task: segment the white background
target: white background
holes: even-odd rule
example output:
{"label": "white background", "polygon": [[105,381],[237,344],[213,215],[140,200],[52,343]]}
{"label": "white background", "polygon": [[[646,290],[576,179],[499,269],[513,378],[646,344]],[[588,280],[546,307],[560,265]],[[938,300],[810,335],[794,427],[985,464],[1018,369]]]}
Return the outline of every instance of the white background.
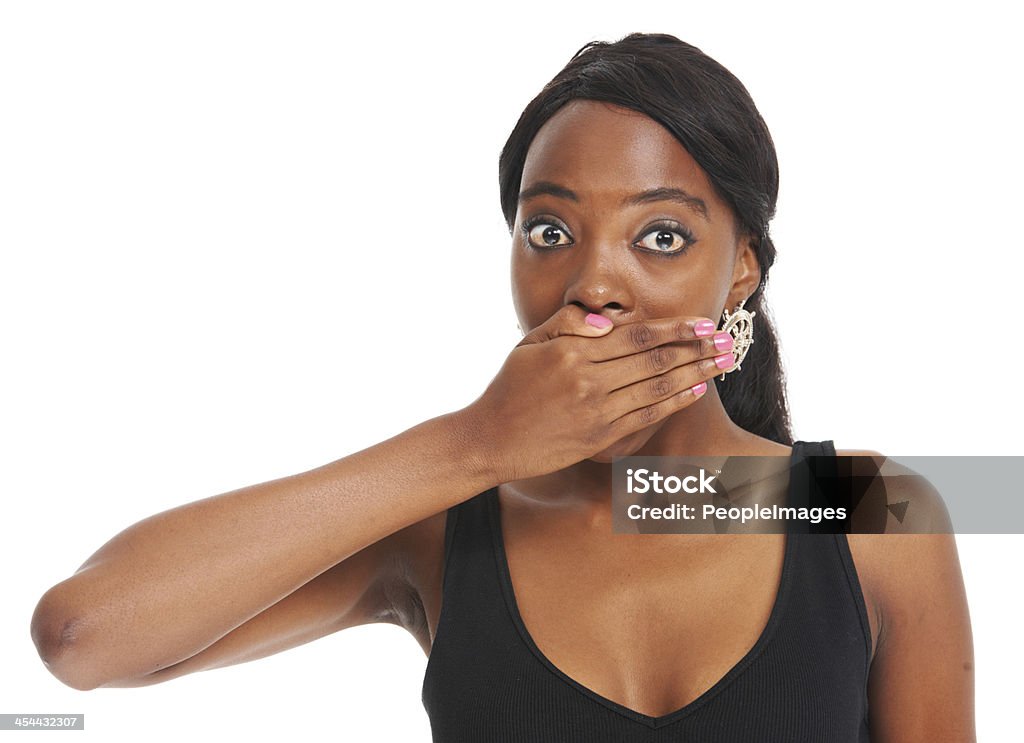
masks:
{"label": "white background", "polygon": [[[413,638],[391,624],[355,628],[267,659],[136,689],[73,690],[53,678],[39,661],[28,632],[35,601],[123,527],[166,508],[329,462],[473,401],[519,339],[508,286],[509,240],[498,204],[497,155],[523,107],[585,42],[643,31],[672,33],[716,58],[744,82],[772,130],[781,166],[781,194],[772,232],[780,254],[767,293],[781,330],[796,437],[898,455],[1021,455],[1018,291],[1022,272],[1019,77],[1022,55],[1007,3],[832,8],[770,4],[627,3],[607,12],[592,4],[520,3],[502,6],[374,3],[346,11],[342,3],[180,2],[8,2],[0,6],[0,303],[3,339],[0,475],[3,509],[0,713],[87,713],[88,729],[74,738],[128,742],[159,721],[153,740],[210,739],[221,732],[287,734],[306,740],[430,740],[419,694],[426,658]],[[979,740],[1002,740],[1016,728],[1018,671],[1024,659],[1015,625],[1024,607],[1017,591],[1024,537],[961,535],[958,540],[974,626]]]}

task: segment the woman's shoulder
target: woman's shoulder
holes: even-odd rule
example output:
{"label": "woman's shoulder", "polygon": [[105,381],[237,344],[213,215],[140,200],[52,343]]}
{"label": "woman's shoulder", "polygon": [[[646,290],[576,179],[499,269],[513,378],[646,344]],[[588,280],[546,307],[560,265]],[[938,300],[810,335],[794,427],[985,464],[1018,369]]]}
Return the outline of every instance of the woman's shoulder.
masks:
{"label": "woman's shoulder", "polygon": [[940,719],[943,714],[955,716],[970,708],[973,685],[973,659],[972,636],[966,592],[955,538],[942,496],[923,475],[875,450],[843,450],[836,455],[858,457],[852,464],[870,478],[878,496],[884,496],[891,515],[885,533],[849,534],[847,538],[865,596],[874,635],[871,698],[876,725],[898,727],[911,711],[919,718]]}
{"label": "woman's shoulder", "polygon": [[903,622],[905,618],[921,611],[929,591],[944,591],[950,597],[949,583],[961,584],[962,580],[955,539],[941,494],[923,475],[875,450],[845,449],[836,451],[837,456],[851,458],[842,471],[856,477],[866,485],[863,502],[878,504],[882,498],[889,515],[884,532],[850,533],[846,537],[859,579],[871,622],[875,645],[884,640],[884,626]]}
{"label": "woman's shoulder", "polygon": [[[864,489],[859,501],[867,507],[876,508],[883,503],[887,513],[884,534],[948,534],[953,531],[949,513],[942,495],[925,476],[895,459],[874,450],[845,449],[836,451],[836,456],[848,458],[841,470],[841,475],[855,478],[859,490]],[[856,522],[856,509],[853,516]]]}

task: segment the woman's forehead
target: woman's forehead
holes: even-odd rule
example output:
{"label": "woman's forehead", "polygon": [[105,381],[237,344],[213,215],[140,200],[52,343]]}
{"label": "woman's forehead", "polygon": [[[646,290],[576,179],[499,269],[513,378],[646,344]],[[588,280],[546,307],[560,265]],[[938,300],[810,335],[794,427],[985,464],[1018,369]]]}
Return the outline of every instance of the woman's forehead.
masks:
{"label": "woman's forehead", "polygon": [[554,183],[575,192],[582,199],[612,199],[618,201],[629,195],[658,188],[679,188],[702,198],[712,211],[718,203],[706,174],[678,140],[665,128],[645,114],[601,101],[577,99],[565,105],[543,125],[530,145],[524,165],[521,193],[540,182]]}

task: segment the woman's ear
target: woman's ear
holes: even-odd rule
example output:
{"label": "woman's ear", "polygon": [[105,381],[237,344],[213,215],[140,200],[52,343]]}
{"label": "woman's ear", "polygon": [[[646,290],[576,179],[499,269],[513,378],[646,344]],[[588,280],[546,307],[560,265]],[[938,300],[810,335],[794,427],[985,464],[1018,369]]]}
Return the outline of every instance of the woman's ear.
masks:
{"label": "woman's ear", "polygon": [[[761,280],[760,267],[757,252],[759,237],[746,233],[738,239],[736,248],[737,252],[732,279],[732,287],[729,295],[744,298],[751,296],[756,290]],[[738,304],[738,299],[733,305]]]}

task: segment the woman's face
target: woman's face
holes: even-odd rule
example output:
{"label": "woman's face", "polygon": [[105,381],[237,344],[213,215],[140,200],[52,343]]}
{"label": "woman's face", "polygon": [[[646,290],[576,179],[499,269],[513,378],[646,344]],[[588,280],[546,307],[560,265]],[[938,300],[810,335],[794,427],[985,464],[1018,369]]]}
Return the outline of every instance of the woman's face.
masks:
{"label": "woman's face", "polygon": [[709,318],[719,323],[724,306],[731,309],[755,290],[759,277],[756,257],[745,236],[736,235],[732,210],[715,195],[707,176],[686,150],[664,127],[641,113],[602,102],[580,99],[571,101],[545,123],[532,142],[524,166],[513,238],[511,268],[513,300],[522,331],[528,333],[569,302],[608,317],[616,324],[642,319],[685,315]]}

